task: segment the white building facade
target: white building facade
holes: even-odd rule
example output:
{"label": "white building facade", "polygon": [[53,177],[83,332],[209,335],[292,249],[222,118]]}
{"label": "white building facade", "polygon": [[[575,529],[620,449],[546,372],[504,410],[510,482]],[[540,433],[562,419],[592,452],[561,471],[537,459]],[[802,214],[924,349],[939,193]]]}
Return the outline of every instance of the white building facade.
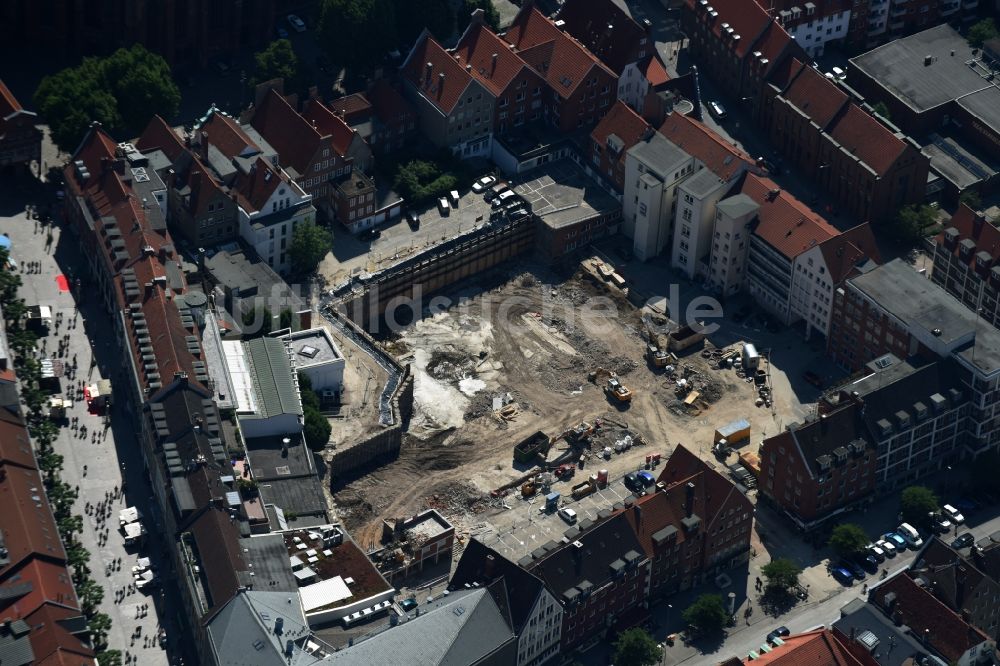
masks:
{"label": "white building facade", "polygon": [[639,142],[626,152],[625,188],[623,206],[623,227],[625,235],[633,239],[633,251],[638,259],[644,261],[658,255],[671,243],[677,188],[680,183],[695,171],[695,159],[657,133],[653,133],[649,139]]}
{"label": "white building facade", "polygon": [[518,639],[518,649],[517,666],[539,666],[558,654],[560,645],[563,609],[556,599],[546,588],[542,587],[532,610]]}
{"label": "white building facade", "polygon": [[851,15],[850,8],[824,15],[819,12],[816,4],[812,2],[805,2],[802,7],[794,6],[789,9],[778,12],[779,19],[787,31],[811,57],[823,56],[827,43],[846,39],[848,32]]}
{"label": "white building facade", "polygon": [[287,274],[292,265],[288,250],[291,244],[293,231],[301,223],[308,223],[316,220],[316,211],[312,203],[312,195],[307,194],[295,183],[286,176],[263,205],[257,211],[239,204],[238,212],[240,235],[274,271],[282,275]]}
{"label": "white building facade", "polygon": [[724,297],[732,296],[743,291],[746,283],[746,270],[750,236],[753,222],[760,207],[747,195],[741,193],[720,201],[716,207],[708,282],[713,289]]}

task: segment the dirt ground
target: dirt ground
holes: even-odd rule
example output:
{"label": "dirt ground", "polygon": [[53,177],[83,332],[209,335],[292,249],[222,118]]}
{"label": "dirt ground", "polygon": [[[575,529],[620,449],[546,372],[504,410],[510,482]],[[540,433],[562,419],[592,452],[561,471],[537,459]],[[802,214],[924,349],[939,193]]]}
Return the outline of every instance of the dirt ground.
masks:
{"label": "dirt ground", "polygon": [[[438,508],[456,527],[457,534],[467,537],[483,519],[506,511],[490,492],[527,474],[532,468],[513,463],[513,445],[538,430],[555,436],[583,421],[609,420],[609,444],[623,426],[646,442],[608,460],[592,457],[585,462],[585,473],[607,468],[613,478],[641,466],[647,453],[667,454],[680,442],[716,463],[711,451],[713,430],[741,417],[751,420],[754,450],[765,427],[773,434],[776,418],[769,409],[755,406],[754,388],[730,370],[717,370],[696,350],[680,358],[677,371],[687,366],[689,383],[703,394],[696,410],[685,408],[675,393],[675,381],[646,363],[644,312],[631,305],[622,294],[581,270],[565,281],[523,264],[520,272],[490,288],[472,290],[458,296],[470,296],[447,311],[425,317],[408,327],[390,344],[390,350],[414,368],[416,412],[398,460],[348,485],[334,496],[339,516],[362,545],[377,541],[383,518],[407,516],[429,507]],[[601,386],[588,380],[588,373],[599,367],[614,371],[635,396],[625,410],[608,399]],[[514,415],[505,419],[494,413],[494,404],[513,407]],[[568,446],[563,440],[550,450],[549,461],[559,456]]]}

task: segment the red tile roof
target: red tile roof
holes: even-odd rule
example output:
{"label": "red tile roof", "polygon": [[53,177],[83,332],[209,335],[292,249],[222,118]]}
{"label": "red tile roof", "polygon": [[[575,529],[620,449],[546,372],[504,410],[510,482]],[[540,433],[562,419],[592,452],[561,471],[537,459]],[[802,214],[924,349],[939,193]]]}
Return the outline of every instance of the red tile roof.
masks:
{"label": "red tile roof", "polygon": [[40,474],[37,470],[5,465],[0,470],[0,506],[4,507],[0,520],[0,528],[4,536],[4,545],[8,549],[9,565],[0,568],[0,580],[4,580],[9,573],[21,566],[24,560],[36,556],[48,558],[58,562],[64,562],[66,557],[46,495]]}
{"label": "red tile roof", "polygon": [[[450,114],[473,79],[471,75],[425,30],[411,52],[402,68],[402,75],[427,99],[446,115]],[[432,65],[428,72],[428,64]],[[442,81],[441,74],[445,74]]]}
{"label": "red tile roof", "polygon": [[313,162],[317,159],[324,144],[324,137],[313,124],[301,116],[273,87],[267,92],[254,112],[251,124],[278,153],[279,163],[294,170],[300,176],[305,175]]}
{"label": "red tile roof", "polygon": [[356,133],[343,119],[317,100],[310,100],[304,108],[303,118],[314,125],[317,131],[330,138],[331,145],[337,154],[343,157],[347,155]]}
{"label": "red tile roof", "polygon": [[624,159],[625,152],[640,141],[644,134],[652,128],[647,122],[626,104],[619,99],[591,132],[591,139],[604,150],[607,146],[608,136],[615,135],[622,141],[623,145],[620,151],[620,159]]}
{"label": "red tile roof", "polygon": [[372,112],[373,108],[372,102],[363,93],[355,93],[342,97],[338,98],[329,102],[328,106],[334,113],[341,114],[347,123],[353,123],[367,119]]}
{"label": "red tile roof", "polygon": [[876,174],[883,176],[890,170],[906,149],[906,144],[884,125],[851,102],[826,131],[843,147],[871,168]]}
{"label": "red tile roof", "polygon": [[248,174],[240,173],[233,184],[232,191],[236,194],[238,201],[243,208],[250,212],[261,211],[279,185],[288,184],[284,176],[272,166],[270,162],[260,155],[253,163]]}
{"label": "red tile roof", "polygon": [[[203,561],[212,561],[215,566],[201,566],[207,582],[210,609],[228,602],[236,593],[240,586],[238,572],[246,572],[248,567],[242,556],[239,546],[237,527],[221,509],[210,506],[191,523],[190,530],[194,538],[199,556]],[[220,566],[221,562],[228,562],[230,566]]]}
{"label": "red tile roof", "polygon": [[820,248],[829,274],[834,286],[858,273],[858,265],[867,259],[871,259],[877,263],[881,261],[875,238],[868,223],[863,223],[836,236],[820,243]]}
{"label": "red tile roof", "polygon": [[160,115],[154,115],[135,144],[136,148],[144,153],[156,149],[161,150],[172,162],[176,162],[186,149],[181,139]]}
{"label": "red tile roof", "polygon": [[[961,204],[946,227],[953,227],[958,230],[960,235],[958,240],[971,239],[976,243],[975,251],[971,253],[965,262],[971,267],[975,266],[976,259],[975,255],[982,251],[988,252],[993,260],[1000,258],[1000,230],[984,218],[977,220],[979,214],[965,204]],[[944,230],[935,238],[940,251],[948,251],[943,245],[944,237]],[[952,249],[953,261],[961,261],[958,242]]]}
{"label": "red tile roof", "polygon": [[70,621],[79,616],[79,612],[50,604],[45,604],[29,616],[26,621],[32,628],[29,639],[35,659],[34,666],[80,666],[94,664],[93,651],[77,636],[71,633],[63,626],[63,622]]}
{"label": "red tile roof", "polygon": [[483,24],[474,23],[469,26],[452,52],[461,66],[496,96],[500,96],[514,80],[526,70],[533,72],[525,61],[505,42]]}
{"label": "red tile roof", "polygon": [[790,46],[794,48],[796,43],[784,28],[778,22],[771,22],[761,37],[753,45],[753,50],[761,53],[761,57],[769,60],[764,69],[765,73],[773,69],[783,61],[782,55]]}
{"label": "red tile roof", "polygon": [[[917,639],[925,642],[949,662],[956,662],[970,649],[990,639],[985,633],[965,621],[910,576],[903,572],[876,586],[871,593],[871,602],[879,606],[887,616],[898,624],[905,624]],[[886,605],[886,598],[890,593],[896,596],[891,608]]]}
{"label": "red tile roof", "polygon": [[[567,0],[559,10],[555,18],[565,23],[564,30],[578,40],[588,49],[603,61],[611,70],[620,75],[627,65],[640,59],[639,52],[655,53],[655,47],[651,39],[647,38],[646,30],[612,0]],[[647,39],[644,49],[639,43],[642,39]]]}
{"label": "red tile roof", "polygon": [[758,658],[746,662],[752,665],[775,666],[877,666],[878,662],[871,658],[855,656],[833,631],[826,629],[815,630],[782,638],[784,644],[776,647],[770,652],[760,654]]}
{"label": "red tile roof", "polygon": [[665,493],[675,515],[680,516],[685,514],[686,492],[684,488],[688,482],[695,482],[695,513],[701,518],[705,533],[711,533],[716,520],[720,518],[721,510],[731,498],[735,497],[745,504],[749,512],[752,505],[734,484],[682,445],[678,445],[668,459],[657,480],[666,484],[667,488]]}
{"label": "red tile roof", "polygon": [[650,55],[639,63],[639,68],[650,85],[655,87],[663,84],[670,80],[670,76],[658,55]]}
{"label": "red tile roof", "polygon": [[[711,5],[719,14],[712,25],[712,30],[715,35],[720,38],[720,42],[741,58],[749,52],[751,47],[773,21],[765,10],[752,0],[712,0]],[[722,28],[723,24],[728,24],[733,30],[733,38]],[[741,36],[738,41],[734,40],[735,35]],[[722,38],[724,32],[726,37]]]}
{"label": "red tile roof", "polygon": [[666,492],[657,492],[638,499],[634,506],[639,507],[638,512],[634,509],[624,509],[625,518],[634,531],[646,555],[651,558],[654,556],[653,534],[668,526],[673,526],[677,529],[676,538],[676,545],[683,543],[688,539],[681,521],[685,514],[676,512],[675,508]]}
{"label": "red tile roof", "polygon": [[227,115],[216,110],[211,110],[208,118],[197,131],[203,132],[209,144],[213,145],[224,155],[230,158],[250,155],[262,152],[261,148],[251,139],[235,120]]}
{"label": "red tile roof", "polygon": [[537,73],[547,80],[551,88],[564,98],[569,98],[594,68],[602,69],[610,78],[617,78],[614,72],[581,44],[555,26],[553,22],[532,6],[525,5],[519,12],[504,37],[506,41],[515,46],[520,56],[534,68]]}
{"label": "red tile roof", "polygon": [[849,101],[848,96],[816,69],[812,67],[801,67],[798,75],[792,81],[790,86],[782,93],[783,97],[812,119],[820,127],[825,129]]}
{"label": "red tile roof", "polygon": [[28,469],[36,469],[36,464],[33,452],[23,420],[17,415],[5,408],[0,408],[0,465],[14,465]]}
{"label": "red tile roof", "polygon": [[658,130],[663,136],[690,155],[698,159],[722,180],[728,182],[747,169],[755,167],[755,160],[747,154],[724,140],[707,126],[692,118],[678,113],[671,113]]}
{"label": "red tile roof", "polygon": [[[65,563],[39,558],[32,558],[16,569],[16,576],[4,575],[5,580],[0,583],[0,590],[5,598],[0,604],[0,621],[25,618],[49,602],[66,606],[75,609],[79,608],[75,590]],[[18,594],[22,589],[26,593]]]}
{"label": "red tile roof", "polygon": [[403,97],[394,85],[385,79],[378,79],[369,91],[367,95],[378,118],[385,126],[393,126],[405,120],[414,118],[416,114],[410,103]]}
{"label": "red tile roof", "polygon": [[804,204],[780,189],[778,185],[769,179],[748,173],[740,190],[761,206],[758,215],[759,223],[753,232],[786,257],[792,259],[814,246],[835,237],[839,232],[821,217]]}

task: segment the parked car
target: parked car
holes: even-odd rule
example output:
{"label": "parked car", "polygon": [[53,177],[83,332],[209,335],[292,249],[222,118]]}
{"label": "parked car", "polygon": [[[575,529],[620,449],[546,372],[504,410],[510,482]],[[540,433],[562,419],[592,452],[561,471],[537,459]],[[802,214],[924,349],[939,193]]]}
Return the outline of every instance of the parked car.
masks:
{"label": "parked car", "polygon": [[785,626],[780,626],[767,634],[766,641],[768,643],[773,643],[775,638],[784,638],[790,635],[790,630]]}
{"label": "parked car", "polygon": [[838,567],[847,569],[855,579],[861,580],[865,578],[866,574],[865,570],[856,562],[850,559],[844,558],[839,562]]}
{"label": "parked car", "polygon": [[292,26],[294,30],[300,33],[306,31],[306,24],[301,18],[294,14],[289,14],[287,17],[288,23]]}
{"label": "parked car", "polygon": [[852,585],[854,581],[854,578],[850,571],[842,567],[838,567],[831,568],[831,574],[837,581],[846,586]]}
{"label": "parked car", "polygon": [[647,471],[643,470],[643,471],[636,472],[640,482],[644,488],[648,488],[655,485],[656,481],[654,475]]}
{"label": "parked car", "polygon": [[901,536],[894,532],[889,532],[883,535],[884,540],[894,546],[897,552],[905,551],[907,547],[907,541]]}
{"label": "parked car", "polygon": [[276,26],[276,34],[279,39],[288,39],[289,34],[285,28],[281,26]]}
{"label": "parked car", "polygon": [[400,602],[400,607],[404,612],[408,612],[416,608],[418,604],[414,597],[410,597]]}
{"label": "parked car", "polygon": [[718,120],[723,120],[727,117],[727,113],[725,109],[722,104],[717,101],[710,101],[707,106],[710,114],[714,116]]}
{"label": "parked car", "polygon": [[875,542],[875,545],[881,549],[884,553],[887,558],[891,558],[895,557],[896,553],[896,548],[894,544],[886,540],[880,540]]}
{"label": "parked car", "polygon": [[639,478],[638,474],[634,472],[629,472],[623,478],[623,482],[626,488],[635,492],[640,492],[643,488],[642,483]]}
{"label": "parked car", "polygon": [[493,176],[484,176],[475,182],[472,187],[472,191],[476,193],[482,193],[496,182],[496,178]]}
{"label": "parked car", "polygon": [[442,216],[448,216],[450,213],[451,207],[447,198],[448,197],[440,197],[438,200],[438,210]]}
{"label": "parked car", "polygon": [[953,506],[949,504],[945,504],[942,508],[942,513],[950,519],[952,523],[956,525],[964,523],[965,519],[961,512]]}
{"label": "parked car", "polygon": [[819,389],[823,389],[823,382],[821,377],[815,373],[811,371],[804,371],[803,377],[808,383],[814,386]]}
{"label": "parked car", "polygon": [[975,538],[971,533],[967,532],[954,539],[950,544],[952,548],[959,549],[971,547],[975,542]]}
{"label": "parked car", "polygon": [[375,228],[371,228],[364,231],[359,235],[359,239],[363,241],[371,241],[376,239],[380,237],[381,233],[379,229]]}
{"label": "parked car", "polygon": [[874,557],[878,563],[885,562],[886,556],[885,550],[881,548],[878,544],[872,543],[867,546],[865,550],[866,553]]}
{"label": "parked car", "polygon": [[952,524],[950,520],[942,514],[931,512],[929,516],[930,523],[933,531],[939,534],[946,534],[952,529]]}
{"label": "parked car", "polygon": [[877,573],[879,566],[879,560],[873,555],[864,553],[859,555],[855,558],[855,562],[863,569],[869,573]]}
{"label": "parked car", "polygon": [[419,229],[420,223],[420,219],[418,214],[414,211],[411,210],[406,212],[406,218],[407,222],[411,229],[415,230]]}
{"label": "parked car", "polygon": [[896,534],[902,538],[907,545],[915,550],[920,548],[923,544],[923,541],[918,531],[913,526],[906,523],[902,523],[897,527]]}
{"label": "parked car", "polygon": [[846,77],[846,72],[840,67],[835,66],[831,68],[832,74],[839,80],[844,80]]}
{"label": "parked car", "polygon": [[573,509],[564,507],[558,510],[559,516],[566,522],[570,524],[576,523],[577,519],[577,513]]}

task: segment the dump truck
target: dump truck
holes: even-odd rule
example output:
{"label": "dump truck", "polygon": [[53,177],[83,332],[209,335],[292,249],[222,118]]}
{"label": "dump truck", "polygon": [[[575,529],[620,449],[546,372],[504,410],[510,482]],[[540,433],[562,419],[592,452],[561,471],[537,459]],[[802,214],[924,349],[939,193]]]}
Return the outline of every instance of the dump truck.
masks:
{"label": "dump truck", "polygon": [[664,350],[654,344],[647,344],[646,356],[648,361],[653,367],[662,368],[666,367],[669,363],[670,358],[666,350]]}
{"label": "dump truck", "polygon": [[632,392],[619,381],[617,377],[610,377],[607,381],[605,392],[620,403],[626,403],[631,401],[632,397]]}
{"label": "dump truck", "polygon": [[596,491],[596,485],[595,481],[591,479],[588,479],[572,487],[571,492],[573,499],[578,500],[591,494]]}
{"label": "dump truck", "polygon": [[563,433],[561,437],[566,439],[569,443],[581,443],[586,442],[589,437],[596,431],[596,426],[588,422],[581,422],[581,423]]}
{"label": "dump truck", "polygon": [[698,322],[696,326],[686,325],[670,333],[668,337],[668,347],[670,351],[677,352],[687,349],[704,341],[706,337],[705,330],[702,322]]}

